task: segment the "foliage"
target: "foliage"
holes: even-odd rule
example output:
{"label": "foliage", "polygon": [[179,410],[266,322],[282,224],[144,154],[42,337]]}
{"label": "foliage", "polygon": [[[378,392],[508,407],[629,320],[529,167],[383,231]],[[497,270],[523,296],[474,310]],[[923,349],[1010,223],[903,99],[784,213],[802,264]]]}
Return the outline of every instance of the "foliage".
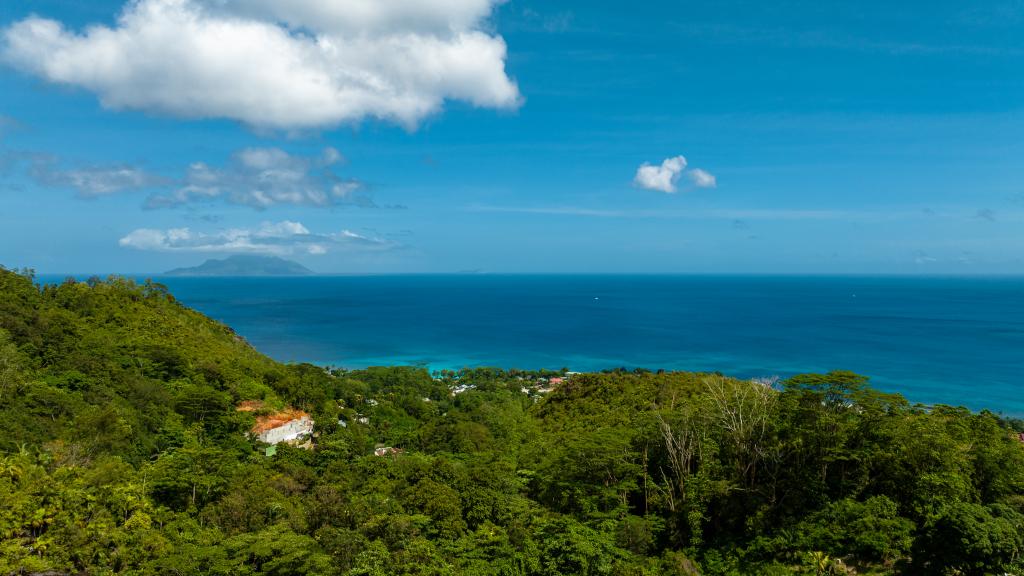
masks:
{"label": "foliage", "polygon": [[[395,367],[350,371],[278,363],[256,352],[232,330],[180,305],[161,285],[115,278],[37,287],[31,274],[0,271],[0,574],[53,571],[66,574],[548,575],[847,574],[990,574],[1021,570],[1024,526],[1024,448],[1015,433],[1021,422],[957,408],[916,406],[870,388],[866,378],[847,372],[801,375],[782,383],[742,381],[712,374],[623,371],[565,376],[560,372],[477,369],[429,374],[423,369]],[[247,433],[255,416],[234,408],[243,400],[260,400],[269,410],[292,406],[313,414],[317,435],[311,450],[281,445],[272,458]],[[399,448],[396,454],[373,456],[378,446]]]}

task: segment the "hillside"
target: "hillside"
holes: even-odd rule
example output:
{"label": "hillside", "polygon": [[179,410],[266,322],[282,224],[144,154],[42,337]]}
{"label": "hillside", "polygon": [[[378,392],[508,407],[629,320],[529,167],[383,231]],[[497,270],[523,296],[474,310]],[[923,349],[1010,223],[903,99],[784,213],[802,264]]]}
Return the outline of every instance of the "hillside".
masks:
{"label": "hillside", "polygon": [[165,272],[166,276],[224,276],[229,277],[252,276],[302,276],[314,274],[311,270],[298,263],[277,257],[252,255],[235,255],[221,260],[211,259],[196,267],[180,268]]}
{"label": "hillside", "polygon": [[[985,574],[1024,571],[1024,449],[1010,425],[993,414],[939,406],[927,409],[870,389],[865,378],[848,372],[800,376],[778,384],[746,382],[712,374],[637,371],[574,375],[481,369],[431,375],[418,368],[381,368],[351,372],[279,363],[259,354],[229,328],[183,306],[161,285],[114,278],[38,287],[30,274],[0,271],[0,575],[52,570],[62,574],[202,575],[496,575]],[[281,444],[272,457],[247,434],[258,414],[235,409],[244,400],[246,409],[293,409],[308,414],[317,422],[311,450]]]}

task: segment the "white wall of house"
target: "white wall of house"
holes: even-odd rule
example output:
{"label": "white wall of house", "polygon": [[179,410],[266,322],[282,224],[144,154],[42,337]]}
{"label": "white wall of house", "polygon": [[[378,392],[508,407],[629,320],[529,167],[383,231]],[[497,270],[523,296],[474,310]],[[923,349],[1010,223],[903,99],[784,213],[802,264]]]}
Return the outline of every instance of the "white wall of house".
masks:
{"label": "white wall of house", "polygon": [[314,423],[309,416],[290,421],[283,425],[266,431],[262,433],[258,436],[259,440],[268,444],[275,444],[297,440],[301,437],[311,435],[314,427]]}

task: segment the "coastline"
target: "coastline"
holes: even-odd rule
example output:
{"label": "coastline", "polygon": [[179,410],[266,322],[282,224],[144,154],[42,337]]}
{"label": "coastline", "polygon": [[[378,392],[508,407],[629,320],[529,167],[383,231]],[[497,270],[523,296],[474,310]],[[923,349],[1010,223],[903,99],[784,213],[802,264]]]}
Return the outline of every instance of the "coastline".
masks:
{"label": "coastline", "polygon": [[[160,278],[180,301],[230,326],[262,352],[280,361],[359,368],[374,365],[425,365],[429,370],[481,367],[570,369],[589,372],[620,368],[720,371],[743,379],[845,369],[867,375],[878,389],[901,393],[912,401],[987,409],[1010,415],[1024,415],[1024,399],[1017,392],[1018,352],[1024,348],[1024,307],[1020,303],[1024,279],[812,277],[808,278],[644,275],[589,276],[407,275],[399,276],[330,276],[255,278]],[[40,276],[42,282],[60,282],[59,278]]]}

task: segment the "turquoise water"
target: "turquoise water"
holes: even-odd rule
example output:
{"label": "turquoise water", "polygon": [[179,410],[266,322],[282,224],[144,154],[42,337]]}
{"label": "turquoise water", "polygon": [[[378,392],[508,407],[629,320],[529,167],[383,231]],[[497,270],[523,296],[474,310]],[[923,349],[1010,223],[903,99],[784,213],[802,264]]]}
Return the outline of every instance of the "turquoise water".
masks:
{"label": "turquoise water", "polygon": [[412,275],[287,278],[160,278],[182,302],[232,326],[258,349],[281,361],[305,361],[347,367],[406,364],[443,368],[478,366],[596,370],[617,367],[636,367],[715,371],[746,377],[847,369],[870,376],[876,386],[924,403],[949,403],[1024,416],[1024,278],[781,277]]}

